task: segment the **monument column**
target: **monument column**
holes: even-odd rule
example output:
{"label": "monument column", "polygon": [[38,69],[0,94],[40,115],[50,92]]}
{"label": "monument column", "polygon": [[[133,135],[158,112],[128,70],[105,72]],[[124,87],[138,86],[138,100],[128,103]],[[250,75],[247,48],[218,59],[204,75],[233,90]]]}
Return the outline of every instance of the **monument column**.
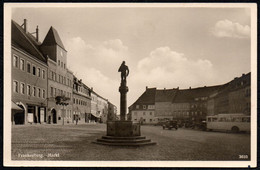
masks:
{"label": "monument column", "polygon": [[126,119],[127,102],[127,97],[128,87],[126,85],[126,81],[122,81],[120,87],[119,86],[120,98],[120,119],[121,121],[125,121]]}

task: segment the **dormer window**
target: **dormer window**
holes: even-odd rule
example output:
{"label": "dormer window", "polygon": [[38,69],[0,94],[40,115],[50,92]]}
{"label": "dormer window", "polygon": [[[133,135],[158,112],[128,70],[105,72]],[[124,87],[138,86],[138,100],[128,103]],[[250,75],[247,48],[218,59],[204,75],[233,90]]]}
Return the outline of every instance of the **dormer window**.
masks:
{"label": "dormer window", "polygon": [[136,109],[139,109],[139,105],[136,105]]}

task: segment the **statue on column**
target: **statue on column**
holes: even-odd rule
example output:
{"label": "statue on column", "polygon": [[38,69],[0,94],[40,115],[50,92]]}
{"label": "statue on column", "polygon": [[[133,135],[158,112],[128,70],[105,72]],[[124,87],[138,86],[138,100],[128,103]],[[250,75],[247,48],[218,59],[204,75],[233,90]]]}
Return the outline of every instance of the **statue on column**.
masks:
{"label": "statue on column", "polygon": [[123,61],[120,67],[119,66],[118,72],[121,72],[121,83],[127,84],[126,83],[126,78],[129,74],[129,71],[128,66],[125,65],[125,61]]}

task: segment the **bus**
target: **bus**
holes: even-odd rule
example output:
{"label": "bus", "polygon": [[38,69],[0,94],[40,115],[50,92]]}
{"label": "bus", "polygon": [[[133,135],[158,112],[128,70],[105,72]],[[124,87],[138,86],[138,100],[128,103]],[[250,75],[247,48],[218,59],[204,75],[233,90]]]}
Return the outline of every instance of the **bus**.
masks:
{"label": "bus", "polygon": [[216,130],[223,130],[227,131],[238,132],[242,131],[249,132],[250,130],[250,116],[243,114],[237,113],[235,114],[220,114],[212,116],[207,116],[206,118],[207,130],[211,130],[209,131]]}

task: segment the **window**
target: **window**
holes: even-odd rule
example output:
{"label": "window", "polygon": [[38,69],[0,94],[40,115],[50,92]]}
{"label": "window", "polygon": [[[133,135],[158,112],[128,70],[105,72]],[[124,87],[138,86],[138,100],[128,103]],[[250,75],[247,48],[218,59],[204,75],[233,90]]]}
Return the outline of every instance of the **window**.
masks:
{"label": "window", "polygon": [[58,60],[58,66],[60,66],[60,60]]}
{"label": "window", "polygon": [[150,122],[152,122],[152,119],[150,119]]}
{"label": "window", "polygon": [[64,64],[64,70],[66,67],[65,62]]}
{"label": "window", "polygon": [[61,67],[63,67],[63,62],[61,62]]}
{"label": "window", "polygon": [[143,105],[143,109],[146,109],[146,105]]}
{"label": "window", "polygon": [[61,90],[61,97],[63,94],[63,90]]}
{"label": "window", "polygon": [[24,59],[20,59],[20,69],[24,71],[25,69],[25,63]]}
{"label": "window", "polygon": [[143,115],[145,115],[145,112],[143,112]]}
{"label": "window", "polygon": [[53,87],[51,87],[50,94],[51,97],[53,97]]}
{"label": "window", "polygon": [[73,98],[73,102],[75,105],[75,98]]}
{"label": "window", "polygon": [[54,98],[56,95],[56,88],[54,88]]}
{"label": "window", "polygon": [[38,96],[40,99],[41,95],[41,90],[42,89],[38,88]]}
{"label": "window", "polygon": [[37,67],[33,66],[33,75],[36,75],[36,68]]}
{"label": "window", "polygon": [[31,71],[31,65],[28,61],[27,63],[27,72],[30,73]]}
{"label": "window", "polygon": [[17,93],[18,93],[18,82],[17,81],[13,81],[13,91]]}
{"label": "window", "polygon": [[33,87],[33,92],[32,93],[34,94],[32,94],[35,98],[36,94],[36,87]]}
{"label": "window", "polygon": [[18,56],[14,55],[13,58],[13,66],[17,68],[18,68]]}
{"label": "window", "polygon": [[38,77],[41,77],[41,72],[39,67],[37,70]]}
{"label": "window", "polygon": [[66,84],[66,77],[65,76],[63,81],[65,86]]}
{"label": "window", "polygon": [[25,94],[25,85],[26,84],[22,83],[20,85],[20,92],[21,94]]}
{"label": "window", "polygon": [[136,105],[136,109],[139,109],[139,105]]}
{"label": "window", "polygon": [[42,96],[44,100],[45,98],[45,90],[42,90]]}
{"label": "window", "polygon": [[61,77],[62,76],[58,75],[59,79],[58,78],[58,82],[61,82]]}
{"label": "window", "polygon": [[42,78],[45,79],[45,70],[42,70]]}
{"label": "window", "polygon": [[152,115],[152,112],[150,112],[150,115]]}
{"label": "window", "polygon": [[27,85],[27,95],[31,95],[31,86],[29,85]]}
{"label": "window", "polygon": [[53,75],[54,73],[54,79],[52,80],[56,81],[56,73],[54,71]]}

